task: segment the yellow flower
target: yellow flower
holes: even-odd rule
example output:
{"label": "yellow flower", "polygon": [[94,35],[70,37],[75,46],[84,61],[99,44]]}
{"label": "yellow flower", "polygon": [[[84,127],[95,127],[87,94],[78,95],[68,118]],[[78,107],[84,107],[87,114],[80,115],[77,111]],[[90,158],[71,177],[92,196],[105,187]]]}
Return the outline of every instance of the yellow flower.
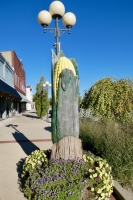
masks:
{"label": "yellow flower", "polygon": [[99,176],[102,180],[103,177],[103,175],[102,171],[99,175]]}
{"label": "yellow flower", "polygon": [[97,176],[96,172],[94,175],[93,173],[93,177],[97,177]]}
{"label": "yellow flower", "polygon": [[108,175],[107,173],[104,174],[106,178]]}
{"label": "yellow flower", "polygon": [[102,195],[100,196],[105,197],[105,194],[103,193],[100,194]]}
{"label": "yellow flower", "polygon": [[93,178],[92,174],[91,176],[90,174],[90,178]]}
{"label": "yellow flower", "polygon": [[91,191],[94,191],[94,188],[91,188]]}
{"label": "yellow flower", "polygon": [[99,200],[101,200],[100,196],[98,199]]}
{"label": "yellow flower", "polygon": [[91,169],[89,169],[89,172],[93,172],[93,170]]}
{"label": "yellow flower", "polygon": [[109,193],[110,188],[109,186],[106,188]]}
{"label": "yellow flower", "polygon": [[96,169],[99,173],[100,169],[97,167],[96,168]]}
{"label": "yellow flower", "polygon": [[106,167],[109,167],[108,163],[107,165],[106,163]]}
{"label": "yellow flower", "polygon": [[99,194],[102,192],[99,188],[97,192]]}
{"label": "yellow flower", "polygon": [[101,168],[103,167],[103,163],[101,162],[99,162],[100,169]]}
{"label": "yellow flower", "polygon": [[32,167],[34,168],[35,164],[36,163],[32,163]]}

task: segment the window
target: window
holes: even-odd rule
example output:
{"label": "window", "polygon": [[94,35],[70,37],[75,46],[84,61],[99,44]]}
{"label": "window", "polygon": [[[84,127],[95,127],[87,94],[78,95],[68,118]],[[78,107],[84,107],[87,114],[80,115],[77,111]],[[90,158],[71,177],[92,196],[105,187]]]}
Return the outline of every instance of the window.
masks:
{"label": "window", "polygon": [[0,60],[0,76],[3,77],[3,64]]}
{"label": "window", "polygon": [[18,82],[17,86],[19,87],[19,76],[18,78]]}

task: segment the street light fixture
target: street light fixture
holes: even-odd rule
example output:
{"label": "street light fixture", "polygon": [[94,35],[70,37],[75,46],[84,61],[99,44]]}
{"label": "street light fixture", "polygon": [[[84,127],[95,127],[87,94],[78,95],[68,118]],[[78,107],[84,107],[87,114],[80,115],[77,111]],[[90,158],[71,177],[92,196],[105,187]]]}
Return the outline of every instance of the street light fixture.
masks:
{"label": "street light fixture", "polygon": [[[70,31],[73,26],[74,26],[76,22],[76,18],[74,14],[70,12],[65,13],[65,8],[63,4],[59,1],[54,1],[50,4],[49,11],[49,12],[45,10],[41,11],[38,15],[38,22],[42,25],[44,29],[44,33],[48,30],[55,36],[56,40],[55,46],[56,50],[56,51],[57,56],[60,49],[59,48],[59,40],[60,36],[66,32],[67,31],[70,35]],[[47,27],[51,22],[53,17],[54,20],[55,18],[55,28],[47,28]],[[62,19],[63,25],[68,29],[63,29],[59,28],[59,19]]]}
{"label": "street light fixture", "polygon": [[48,91],[51,86],[51,85],[47,80],[43,85],[44,89],[45,87],[47,91],[47,97],[46,104],[46,108],[47,112],[46,121],[49,122],[48,111]]}

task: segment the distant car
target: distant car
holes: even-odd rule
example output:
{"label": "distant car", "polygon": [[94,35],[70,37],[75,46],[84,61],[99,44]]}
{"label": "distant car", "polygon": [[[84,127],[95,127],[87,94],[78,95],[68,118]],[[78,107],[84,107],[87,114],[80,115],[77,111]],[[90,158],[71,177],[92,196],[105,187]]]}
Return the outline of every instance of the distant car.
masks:
{"label": "distant car", "polygon": [[52,110],[49,110],[49,116],[50,114],[49,118],[52,118]]}

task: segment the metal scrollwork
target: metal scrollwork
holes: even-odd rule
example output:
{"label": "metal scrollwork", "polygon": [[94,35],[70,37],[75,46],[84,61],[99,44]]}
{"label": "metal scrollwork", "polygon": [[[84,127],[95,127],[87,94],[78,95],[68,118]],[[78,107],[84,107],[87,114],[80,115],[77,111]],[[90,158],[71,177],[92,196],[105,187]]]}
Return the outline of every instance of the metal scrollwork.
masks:
{"label": "metal scrollwork", "polygon": [[48,28],[44,27],[44,33],[46,33],[46,31],[50,31],[50,33],[54,35],[56,38],[56,36],[60,37],[62,35],[66,32],[68,32],[69,35],[70,33],[70,28],[66,29],[62,29],[58,28],[57,30],[54,28]]}

